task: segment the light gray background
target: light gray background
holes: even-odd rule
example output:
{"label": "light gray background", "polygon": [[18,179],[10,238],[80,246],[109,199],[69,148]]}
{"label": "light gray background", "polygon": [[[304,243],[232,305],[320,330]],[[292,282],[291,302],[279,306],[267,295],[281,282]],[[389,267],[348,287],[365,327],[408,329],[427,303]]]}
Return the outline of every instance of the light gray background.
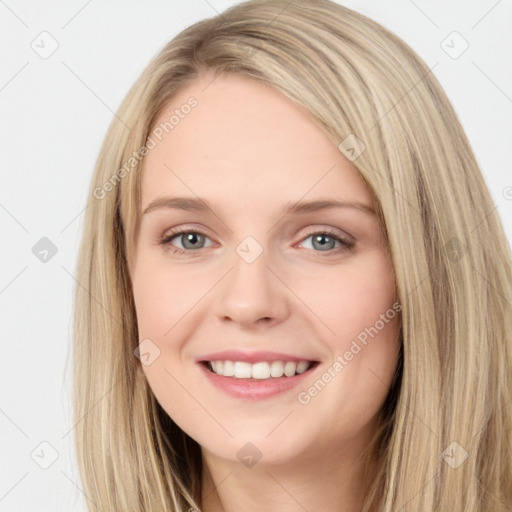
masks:
{"label": "light gray background", "polygon": [[[0,0],[2,64],[0,68],[0,136],[2,140],[0,206],[4,260],[0,272],[0,307],[3,335],[0,374],[0,463],[0,510],[13,512],[35,510],[59,511],[84,510],[88,498],[83,495],[74,462],[70,400],[70,357],[74,271],[90,177],[102,139],[118,105],[147,62],[172,37],[193,22],[211,16],[236,3],[228,0],[156,1],[143,2],[112,0],[33,2]],[[471,142],[509,237],[512,241],[512,66],[511,0],[434,0],[399,0],[391,2],[345,0],[339,2],[376,20],[405,40],[434,71],[452,101]],[[42,237],[50,238],[58,252],[44,264],[31,251]],[[452,58],[464,42],[451,32],[457,31],[470,46],[459,58]],[[47,57],[52,45],[59,44],[55,52]],[[452,57],[444,51],[449,44]]]}

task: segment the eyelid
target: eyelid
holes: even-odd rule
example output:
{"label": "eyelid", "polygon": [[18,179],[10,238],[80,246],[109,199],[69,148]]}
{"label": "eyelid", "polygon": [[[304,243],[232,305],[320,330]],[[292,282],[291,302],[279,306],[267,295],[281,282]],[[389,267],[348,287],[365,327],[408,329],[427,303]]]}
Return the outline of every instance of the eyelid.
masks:
{"label": "eyelid", "polygon": [[331,226],[325,227],[314,227],[308,230],[306,234],[302,236],[301,240],[304,240],[304,238],[318,233],[328,233],[334,236],[338,237],[348,243],[355,243],[356,239],[351,235],[345,231],[340,230],[339,228],[335,228]]}
{"label": "eyelid", "polygon": [[161,241],[180,234],[189,233],[196,233],[202,235],[211,239],[212,237],[206,233],[206,230],[201,227],[196,227],[196,225],[181,225],[181,224],[175,227],[167,229],[162,236],[158,238],[159,243]]}

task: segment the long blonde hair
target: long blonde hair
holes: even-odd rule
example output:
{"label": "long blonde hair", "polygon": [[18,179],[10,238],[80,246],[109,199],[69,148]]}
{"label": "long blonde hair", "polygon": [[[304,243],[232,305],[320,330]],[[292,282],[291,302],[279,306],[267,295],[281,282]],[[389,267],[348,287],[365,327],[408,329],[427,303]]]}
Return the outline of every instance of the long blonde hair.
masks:
{"label": "long blonde hair", "polygon": [[199,22],[181,32],[159,52],[132,87],[108,130],[93,176],[77,268],[74,328],[74,390],[76,447],[80,473],[91,511],[184,511],[201,506],[201,448],[168,417],[152,395],[134,351],[139,343],[129,270],[137,236],[140,207],[141,161],[148,150],[154,123],[169,99],[201,73],[235,73],[268,83],[297,104],[346,154],[346,141],[358,141],[362,153],[352,162],[374,195],[395,271],[397,291],[401,305],[401,360],[383,412],[386,427],[378,438],[379,471],[367,496],[364,511],[512,511],[512,415],[511,411],[512,277],[510,250],[496,209],[459,120],[432,71],[403,41],[375,22],[358,13],[327,0],[313,1],[255,0],[236,5],[219,15]]}

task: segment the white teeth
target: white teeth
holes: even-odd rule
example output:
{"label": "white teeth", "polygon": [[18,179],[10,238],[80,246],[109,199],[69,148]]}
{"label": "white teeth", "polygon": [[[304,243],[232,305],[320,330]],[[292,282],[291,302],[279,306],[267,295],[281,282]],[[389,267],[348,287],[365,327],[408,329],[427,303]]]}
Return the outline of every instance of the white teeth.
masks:
{"label": "white teeth", "polygon": [[296,370],[298,374],[300,374],[307,370],[309,363],[305,361],[302,361],[297,364],[297,368]]}
{"label": "white teeth", "polygon": [[226,376],[234,376],[234,363],[231,361],[224,361],[223,368],[223,375]]}
{"label": "white teeth", "polygon": [[270,377],[270,367],[268,363],[269,362],[261,362],[253,365],[252,364],[252,368],[251,373],[253,378],[258,379],[266,379]]}
{"label": "white teeth", "polygon": [[284,374],[288,377],[295,375],[296,368],[297,364],[294,362],[287,362],[284,366]]}
{"label": "white teeth", "polygon": [[213,372],[222,376],[240,378],[246,379],[250,378],[262,380],[271,378],[279,378],[283,376],[289,377],[303,373],[310,367],[311,363],[307,361],[293,362],[290,361],[286,362],[279,361],[265,362],[260,362],[253,364],[247,362],[233,361],[225,360],[227,361],[210,361],[209,366]]}
{"label": "white teeth", "polygon": [[[247,362],[238,362],[238,361],[234,363],[234,377],[239,378],[251,378],[251,364]],[[219,374],[223,374],[221,373],[219,372]]]}
{"label": "white teeth", "polygon": [[284,373],[283,365],[281,361],[273,361],[270,366],[270,373],[272,377],[281,377]]}

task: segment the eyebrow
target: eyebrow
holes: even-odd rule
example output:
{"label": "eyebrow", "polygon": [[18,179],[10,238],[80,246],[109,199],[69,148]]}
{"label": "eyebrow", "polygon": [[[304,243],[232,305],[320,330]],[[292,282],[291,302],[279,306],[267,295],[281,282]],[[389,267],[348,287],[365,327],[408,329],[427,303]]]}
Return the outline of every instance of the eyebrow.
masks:
{"label": "eyebrow", "polygon": [[[285,204],[280,212],[283,216],[291,213],[302,214],[323,210],[337,208],[350,208],[358,210],[371,215],[376,215],[375,210],[370,206],[360,202],[354,201],[341,201],[333,199],[320,199],[313,201],[290,201]],[[159,209],[174,209],[186,211],[190,211],[205,212],[212,209],[206,200],[187,197],[160,197],[153,200],[143,211],[143,215]]]}

